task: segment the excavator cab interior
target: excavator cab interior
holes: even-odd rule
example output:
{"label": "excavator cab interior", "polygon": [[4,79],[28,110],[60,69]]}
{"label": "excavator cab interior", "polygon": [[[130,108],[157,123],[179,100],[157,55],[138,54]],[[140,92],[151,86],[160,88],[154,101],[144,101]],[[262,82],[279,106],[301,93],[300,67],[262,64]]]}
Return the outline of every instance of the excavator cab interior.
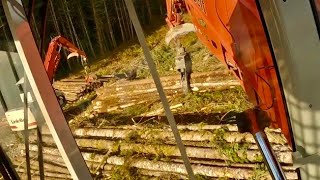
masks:
{"label": "excavator cab interior", "polygon": [[[254,107],[239,115],[239,130],[249,132],[253,135],[272,178],[277,179],[287,179],[281,163],[280,164],[264,132],[266,127],[280,129],[294,153],[292,159],[297,179],[308,180],[315,180],[320,179],[320,140],[318,136],[320,132],[320,84],[318,84],[320,61],[320,0],[230,0],[226,1],[216,0],[166,0],[167,16],[166,21],[170,29],[180,28],[184,23],[181,13],[189,13],[196,33],[201,41],[234,75],[240,82]],[[92,179],[91,175],[69,127],[51,84],[57,66],[50,66],[52,72],[48,73],[48,61],[44,65],[34,38],[22,0],[2,0],[0,14],[1,18],[0,85],[0,113],[7,121],[0,121],[0,136],[15,136],[9,132],[17,131],[21,132],[26,148],[25,159],[16,159],[17,163],[27,161],[25,171],[16,172],[7,155],[14,157],[9,150],[17,141],[0,140],[0,145],[6,148],[0,148],[0,171],[5,179],[30,179],[30,173],[25,173],[33,166],[38,166],[39,179],[45,179],[44,174],[46,170],[41,163],[43,161],[41,139],[43,134],[51,134],[62,158],[55,161],[65,163],[72,179]],[[131,0],[125,0],[128,10],[142,47],[144,38],[139,22],[135,16],[135,11]],[[38,154],[29,154],[29,133],[28,129],[37,129],[38,145],[30,147],[38,149]],[[194,177],[186,159],[183,159],[190,179]],[[80,55],[86,58],[85,53],[71,48],[71,52],[77,52],[69,57]],[[152,57],[148,55],[147,47],[144,51],[147,60],[152,61]],[[31,155],[39,164],[30,164]],[[6,33],[5,28],[10,29],[11,34]],[[182,64],[181,69],[189,69]],[[187,91],[191,89],[186,82]]]}

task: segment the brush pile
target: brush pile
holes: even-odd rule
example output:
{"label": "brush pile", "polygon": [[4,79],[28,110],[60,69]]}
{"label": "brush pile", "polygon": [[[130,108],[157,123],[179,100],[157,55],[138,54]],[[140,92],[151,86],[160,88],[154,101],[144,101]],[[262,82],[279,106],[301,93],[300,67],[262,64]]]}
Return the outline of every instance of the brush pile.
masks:
{"label": "brush pile", "polygon": [[65,97],[68,102],[74,102],[80,99],[80,97],[81,97],[93,91],[97,88],[101,86],[101,82],[88,83],[83,80],[85,79],[62,79],[64,80],[54,82],[53,87],[58,90],[64,93]]}

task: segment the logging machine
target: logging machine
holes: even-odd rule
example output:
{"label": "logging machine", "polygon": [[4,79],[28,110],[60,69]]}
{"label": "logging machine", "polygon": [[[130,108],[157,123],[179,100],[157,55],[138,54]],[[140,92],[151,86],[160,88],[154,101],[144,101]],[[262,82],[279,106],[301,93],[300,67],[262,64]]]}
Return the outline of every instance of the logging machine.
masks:
{"label": "logging machine", "polygon": [[[187,93],[190,89],[190,80],[191,66],[190,57],[179,41],[180,37],[185,34],[194,31],[205,46],[237,77],[241,84],[254,108],[241,113],[236,118],[240,132],[249,132],[253,135],[273,179],[281,180],[286,178],[282,168],[272,148],[264,131],[265,127],[280,128],[293,152],[293,163],[301,180],[315,180],[320,179],[320,140],[319,136],[320,120],[320,84],[318,83],[320,75],[320,23],[319,19],[320,0],[166,0],[167,10],[166,22],[170,28],[166,38],[167,43],[173,42],[177,47],[177,56],[176,61],[177,69],[181,74],[182,85]],[[53,137],[72,176],[76,179],[91,179],[90,174],[65,120],[59,105],[51,92],[47,90],[51,82],[42,77],[47,71],[48,77],[53,77],[60,59],[59,50],[65,44],[53,43],[51,53],[47,55],[44,70],[29,24],[27,20],[21,0],[2,0],[2,5],[5,10],[8,23],[15,40],[15,44],[36,95],[35,96],[44,115]],[[137,18],[132,15],[136,12],[133,6],[129,9],[130,0],[125,0],[131,18],[140,41],[142,35]],[[70,57],[79,56],[85,58],[85,54],[70,44],[66,46],[71,53]],[[185,23],[183,14],[189,14],[191,18],[191,23]],[[177,134],[176,138],[178,146],[181,147],[181,140]],[[192,170],[188,169],[188,163],[184,163],[191,178]],[[147,48],[146,44],[141,43],[145,53]],[[188,162],[188,158],[183,158],[184,162]],[[187,155],[181,153],[182,158]],[[151,55],[147,57],[147,52],[146,59],[150,59]],[[164,95],[159,93],[162,99]],[[25,109],[23,114],[27,115]]]}
{"label": "logging machine", "polygon": [[[58,37],[53,38],[50,43],[46,54],[44,62],[44,66],[47,72],[50,82],[53,83],[55,74],[56,72],[61,59],[60,51],[61,51],[62,47],[71,53],[67,56],[67,59],[70,59],[72,57],[81,57],[81,63],[84,68],[86,75],[85,81],[89,83],[90,79],[87,75],[88,68],[87,59],[86,53],[75,46],[75,45],[65,38],[61,36],[56,36]],[[56,94],[57,97],[60,105],[63,106],[67,103],[66,99],[63,93],[64,92],[58,91],[60,90],[55,90]]]}

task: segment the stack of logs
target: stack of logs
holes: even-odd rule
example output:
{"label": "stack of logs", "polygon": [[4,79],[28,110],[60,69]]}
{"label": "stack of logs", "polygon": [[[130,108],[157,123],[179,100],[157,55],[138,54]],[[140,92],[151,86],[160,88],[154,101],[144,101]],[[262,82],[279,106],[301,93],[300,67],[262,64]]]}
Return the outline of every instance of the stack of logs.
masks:
{"label": "stack of logs", "polygon": [[58,90],[64,93],[65,97],[68,102],[74,102],[78,100],[81,97],[85,95],[90,92],[94,91],[96,88],[100,86],[100,82],[92,83],[88,83],[83,79],[62,79],[64,80],[54,82],[53,87]]}
{"label": "stack of logs", "polygon": [[[107,113],[113,111],[121,110],[128,107],[139,104],[143,104],[153,102],[160,99],[155,85],[153,79],[142,79],[144,80],[126,81],[127,80],[118,81],[112,84],[107,85],[102,88],[96,90],[97,96],[93,103],[95,111],[98,113]],[[235,86],[239,86],[240,85],[239,81],[235,80],[233,76],[231,76],[229,72],[223,70],[219,71],[210,72],[202,73],[193,73],[191,86],[198,91],[207,91],[229,89]],[[178,94],[182,94],[181,86],[180,81],[180,76],[175,76],[161,77],[161,82],[168,99],[173,96]]]}
{"label": "stack of logs", "polygon": [[[88,127],[77,129],[73,131],[76,141],[89,168],[93,176],[98,174],[106,178],[120,172],[115,172],[115,168],[133,168],[136,172],[135,176],[151,178],[168,177],[175,177],[181,179],[187,179],[187,174],[182,161],[172,133],[169,126],[149,128],[143,125],[128,126],[129,125],[109,126],[103,128],[96,128]],[[206,125],[191,124],[187,125],[178,125],[181,137],[186,147],[186,151],[192,165],[193,170],[195,174],[204,176],[210,179],[226,178],[231,179],[272,179],[267,171],[262,169],[263,160],[251,134],[243,133],[238,133],[237,127],[232,125]],[[70,175],[51,136],[48,131],[44,131],[43,141],[46,143],[44,149],[43,147],[45,175],[49,179],[71,179]],[[282,165],[288,179],[298,179],[297,174],[292,166],[292,153],[280,131],[267,129],[267,135],[278,158]],[[31,136],[31,143],[32,173],[38,174],[38,163],[35,159],[37,156],[36,135]],[[22,176],[25,171],[24,156],[24,146],[20,144],[21,153],[21,157],[15,158],[16,169]]]}

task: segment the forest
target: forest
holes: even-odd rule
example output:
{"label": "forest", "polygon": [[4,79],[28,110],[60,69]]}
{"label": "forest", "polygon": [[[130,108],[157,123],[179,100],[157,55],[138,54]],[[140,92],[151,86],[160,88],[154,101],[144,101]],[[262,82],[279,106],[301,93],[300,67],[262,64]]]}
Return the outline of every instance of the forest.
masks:
{"label": "forest", "polygon": [[[26,12],[33,7],[33,13],[31,25],[35,39],[43,58],[49,43],[53,37],[60,35],[65,37],[75,44],[76,46],[85,51],[90,61],[102,59],[111,53],[117,47],[135,43],[136,38],[133,26],[123,0],[47,0],[41,1],[23,0]],[[166,9],[164,0],[135,0],[134,3],[141,23],[146,30],[151,29],[161,24],[165,24],[165,14]],[[15,47],[12,43],[10,31],[5,19],[4,12],[0,12],[0,25],[2,33],[0,33],[0,49],[5,50],[14,51]],[[59,73],[69,73],[76,64],[70,65],[70,62],[64,61],[60,64]],[[66,52],[63,52],[63,53],[66,58]]]}

